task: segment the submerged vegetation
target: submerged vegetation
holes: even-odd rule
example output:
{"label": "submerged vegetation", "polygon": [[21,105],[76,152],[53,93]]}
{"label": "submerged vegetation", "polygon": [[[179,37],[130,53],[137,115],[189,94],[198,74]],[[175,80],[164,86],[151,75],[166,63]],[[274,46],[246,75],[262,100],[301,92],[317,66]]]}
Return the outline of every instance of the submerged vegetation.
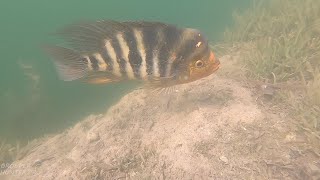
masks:
{"label": "submerged vegetation", "polygon": [[13,162],[18,156],[18,154],[20,150],[20,143],[17,142],[16,145],[14,145],[7,143],[7,141],[3,139],[0,139],[0,172],[6,168],[8,168],[9,164]]}
{"label": "submerged vegetation", "polygon": [[276,86],[281,86],[285,88],[283,99],[289,104],[294,115],[298,120],[300,127],[311,134],[319,140],[320,138],[320,37],[320,1],[310,0],[271,0],[267,1],[254,1],[253,7],[240,15],[236,13],[234,15],[235,27],[231,30],[226,30],[225,35],[226,47],[233,47],[230,49],[239,51],[241,55],[241,62],[244,66],[246,77]]}

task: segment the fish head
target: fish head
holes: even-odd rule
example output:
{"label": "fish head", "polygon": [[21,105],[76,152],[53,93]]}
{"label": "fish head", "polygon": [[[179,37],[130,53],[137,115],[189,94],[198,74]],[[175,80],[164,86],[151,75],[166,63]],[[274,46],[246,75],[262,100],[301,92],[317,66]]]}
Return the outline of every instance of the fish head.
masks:
{"label": "fish head", "polygon": [[186,66],[184,66],[184,70],[180,71],[182,72],[179,77],[180,83],[186,83],[190,82],[195,81],[208,76],[212,74],[219,69],[220,65],[220,61],[216,58],[214,52],[210,49],[207,41],[203,38],[198,39],[198,40],[193,42],[195,43],[194,47],[191,54],[185,61]]}
{"label": "fish head", "polygon": [[201,58],[196,58],[189,63],[189,81],[193,81],[206,77],[210,75],[219,69],[220,65],[220,61],[217,59],[215,57],[214,53],[210,50],[207,54]]}

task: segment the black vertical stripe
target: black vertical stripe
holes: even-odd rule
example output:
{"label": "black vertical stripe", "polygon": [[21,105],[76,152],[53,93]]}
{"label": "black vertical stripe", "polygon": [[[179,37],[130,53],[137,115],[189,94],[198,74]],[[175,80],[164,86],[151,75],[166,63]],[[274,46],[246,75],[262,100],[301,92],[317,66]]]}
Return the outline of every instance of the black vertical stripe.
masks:
{"label": "black vertical stripe", "polygon": [[146,56],[147,73],[148,75],[152,75],[153,73],[153,54],[157,47],[159,39],[157,37],[158,32],[162,30],[162,28],[153,27],[147,26],[149,27],[145,27],[142,31],[143,35],[143,42],[145,46]]}
{"label": "black vertical stripe", "polygon": [[113,47],[116,54],[116,58],[119,65],[121,74],[123,75],[127,75],[126,68],[126,60],[122,58],[123,53],[120,47],[120,45],[116,37],[116,36],[112,38],[111,43],[112,47]]}
{"label": "black vertical stripe", "polygon": [[88,57],[92,65],[93,70],[97,71],[98,70],[99,70],[98,60],[95,58],[96,57],[92,55]]}
{"label": "black vertical stripe", "polygon": [[131,30],[126,31],[124,35],[124,38],[127,42],[127,44],[130,50],[129,53],[129,61],[134,73],[135,77],[137,78],[141,78],[140,72],[140,68],[142,60],[142,59],[140,55],[138,50],[137,43],[134,33],[133,29],[129,29]]}
{"label": "black vertical stripe", "polygon": [[174,49],[178,42],[179,43],[181,38],[182,32],[182,31],[174,26],[173,26],[170,25],[163,29],[164,40],[163,38],[162,42],[162,46],[160,50],[159,59],[159,64],[160,76],[163,77],[166,75],[166,71],[169,59],[172,54],[171,53],[176,49]]}
{"label": "black vertical stripe", "polygon": [[193,54],[193,53],[195,49],[195,41],[194,39],[190,39],[185,41],[187,42],[177,51],[177,55],[178,61],[175,61],[172,66],[171,71],[171,73],[175,73],[180,71],[182,67],[183,68],[187,68],[181,66],[188,66],[190,55]]}
{"label": "black vertical stripe", "polygon": [[177,54],[177,56],[182,58],[183,59],[187,59],[189,58],[191,54],[193,54],[196,48],[196,40],[194,38],[190,38],[192,39],[186,40],[186,42],[183,47],[180,48]]}
{"label": "black vertical stripe", "polygon": [[159,69],[160,77],[164,77],[165,75],[166,68],[168,61],[169,53],[166,47],[165,48],[166,44],[163,45],[165,46],[162,46],[159,52],[159,57],[158,55],[159,61]]}
{"label": "black vertical stripe", "polygon": [[107,71],[112,71],[113,69],[113,63],[106,49],[107,48],[105,48],[101,50],[100,53],[102,57],[107,65]]}

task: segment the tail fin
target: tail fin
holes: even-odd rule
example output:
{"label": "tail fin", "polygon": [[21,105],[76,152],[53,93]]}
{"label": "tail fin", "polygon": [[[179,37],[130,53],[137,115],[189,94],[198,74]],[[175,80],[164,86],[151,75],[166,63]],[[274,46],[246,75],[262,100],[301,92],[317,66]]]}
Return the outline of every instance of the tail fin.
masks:
{"label": "tail fin", "polygon": [[74,50],[62,47],[56,46],[43,46],[44,50],[53,58],[53,61],[56,67],[56,69],[61,79],[65,81],[70,81],[82,78],[83,77],[87,74],[88,70],[88,63],[86,59]]}

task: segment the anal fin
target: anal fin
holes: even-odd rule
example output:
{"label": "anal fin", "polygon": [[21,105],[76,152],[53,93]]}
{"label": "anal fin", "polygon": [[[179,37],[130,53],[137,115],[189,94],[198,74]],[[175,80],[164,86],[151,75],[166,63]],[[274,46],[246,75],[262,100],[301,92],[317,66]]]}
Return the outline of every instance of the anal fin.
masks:
{"label": "anal fin", "polygon": [[92,78],[85,81],[86,83],[93,84],[106,84],[110,83],[115,82],[115,81],[109,78],[105,77],[106,78],[101,77],[99,78]]}
{"label": "anal fin", "polygon": [[122,80],[118,77],[109,72],[94,72],[89,74],[86,76],[80,80],[86,83],[93,84],[107,84],[109,83],[118,82]]}

